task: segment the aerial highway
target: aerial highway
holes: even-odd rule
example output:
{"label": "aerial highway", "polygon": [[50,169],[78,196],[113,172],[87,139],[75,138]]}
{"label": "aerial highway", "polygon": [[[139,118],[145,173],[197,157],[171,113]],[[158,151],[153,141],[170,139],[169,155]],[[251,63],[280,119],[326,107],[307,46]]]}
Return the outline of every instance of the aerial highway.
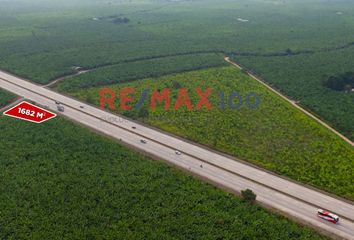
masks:
{"label": "aerial highway", "polygon": [[[301,223],[310,225],[314,227],[341,239],[354,239],[354,205],[347,201],[336,198],[315,189],[307,187],[293,181],[289,180],[243,162],[231,156],[226,155],[164,132],[111,113],[105,111],[58,93],[42,86],[37,85],[13,75],[0,71],[0,87],[26,99],[30,100],[82,125],[118,140],[123,144],[131,147],[159,160],[162,160],[187,171],[217,186],[236,193],[248,188],[253,190],[257,195],[257,201],[266,207],[278,210],[287,216],[297,219]],[[316,214],[318,208],[326,209],[340,216],[339,224],[333,224],[318,218]],[[64,108],[64,112],[58,112],[56,102],[60,102]]]}

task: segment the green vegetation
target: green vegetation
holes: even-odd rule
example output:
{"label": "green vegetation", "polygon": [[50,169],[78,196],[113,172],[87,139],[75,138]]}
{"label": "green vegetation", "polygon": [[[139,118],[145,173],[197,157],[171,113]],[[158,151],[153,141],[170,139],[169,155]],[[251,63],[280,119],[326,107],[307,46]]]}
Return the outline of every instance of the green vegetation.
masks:
{"label": "green vegetation", "polygon": [[[47,0],[1,1],[0,18],[0,68],[28,78],[39,83],[46,83],[61,76],[74,73],[74,66],[80,66],[87,69],[115,64],[122,64],[127,61],[142,60],[185,54],[192,55],[202,53],[235,54],[240,61],[280,88],[283,92],[301,101],[306,106],[354,140],[353,94],[346,96],[341,93],[334,93],[324,88],[323,83],[329,77],[353,71],[354,15],[354,1],[300,0],[283,1],[273,0],[253,0],[241,1],[219,0],[172,1],[166,0],[132,0],[110,1],[88,0],[65,0],[58,2]],[[177,61],[175,66],[167,71],[179,71],[185,69],[178,66],[181,62]],[[157,70],[152,74],[160,75],[167,72],[165,69]],[[80,87],[77,81],[83,78],[79,77],[73,81],[73,87]],[[134,75],[126,77],[132,79],[140,76]],[[152,68],[156,62],[150,61]],[[64,89],[70,89],[69,83]],[[82,86],[88,86],[85,81]]]}
{"label": "green vegetation", "polygon": [[250,202],[250,203],[254,203],[256,199],[256,195],[252,190],[248,189],[244,190],[243,191],[242,189],[241,194],[244,200]]}
{"label": "green vegetation", "polygon": [[331,89],[338,91],[351,92],[354,88],[354,73],[352,72],[348,72],[346,73],[336,77],[333,76],[328,79],[325,83],[325,87],[326,86]]}
{"label": "green vegetation", "polygon": [[[354,163],[354,148],[330,131],[294,107],[236,68],[230,66],[170,75],[159,78],[108,86],[117,92],[116,107],[118,112],[176,134],[223,151],[299,181],[306,183],[347,198],[354,199],[354,171],[352,167]],[[209,87],[213,89],[210,101],[214,107],[212,110],[188,110],[184,107],[177,111],[173,110],[165,111],[163,103],[158,104],[155,110],[144,111],[140,110],[122,111],[119,106],[119,93],[120,89],[128,86],[137,88],[132,106],[137,103],[144,89],[158,89],[171,88],[172,107],[175,102],[177,93],[181,87],[189,89],[191,102],[195,105],[199,99],[194,90],[198,86],[204,91]],[[227,97],[234,91],[238,92],[244,99],[252,91],[259,96],[261,103],[257,109],[249,109],[244,101],[240,110],[220,109],[219,92],[224,92]],[[99,105],[99,87],[70,93],[76,97]],[[149,105],[146,100],[145,107]]]}
{"label": "green vegetation", "polygon": [[[250,91],[257,92],[263,101],[258,109],[250,110],[244,106],[238,111],[214,109],[210,111],[163,111],[160,105],[156,111],[148,111],[146,107],[136,111],[123,112],[128,116],[213,147],[290,177],[354,200],[353,149],[328,131],[235,69],[222,68],[130,82],[139,79],[222,65],[222,55],[230,55],[255,72],[286,94],[297,100],[354,140],[354,93],[346,91],[336,91],[327,86],[328,79],[337,79],[347,72],[353,72],[354,36],[354,1],[302,0],[280,1],[249,0],[245,1],[215,0],[174,1],[166,0],[63,0],[58,2],[50,0],[22,0],[12,1],[0,0],[0,68],[43,84],[60,77],[76,73],[77,67],[94,71],[61,82],[56,88],[92,103],[98,103],[97,87],[114,83],[117,90],[123,86],[154,89],[172,88],[174,97],[180,88],[211,87],[217,92],[221,90],[229,93],[235,89],[244,97]],[[0,163],[6,170],[1,175],[0,208],[0,238],[35,238],[44,239],[67,238],[171,238],[179,234],[177,238],[262,238],[294,239],[314,237],[309,233],[302,233],[293,225],[284,227],[285,221],[269,215],[255,207],[246,207],[230,196],[219,197],[222,193],[157,163],[148,161],[115,145],[109,141],[92,135],[66,122],[56,120],[34,128],[24,123],[0,124],[0,128],[8,137],[1,139]],[[177,200],[208,215],[207,222],[203,223],[178,204]],[[10,101],[15,97],[0,90],[0,106]],[[27,135],[16,138],[16,142],[9,140],[18,129],[26,130]],[[203,208],[198,202],[199,197],[216,201]],[[63,127],[63,133],[58,130],[46,130],[43,126]],[[179,178],[184,191],[177,189],[175,180]],[[167,189],[161,192],[160,179],[165,181]],[[190,225],[201,227],[197,233],[191,231]],[[29,146],[32,138],[40,140],[38,144]],[[41,135],[35,135],[31,129],[41,129]],[[217,104],[217,97],[213,94],[212,103]],[[114,146],[112,151],[101,142]],[[52,144],[53,148],[43,148],[44,144]],[[77,129],[79,138],[71,137]],[[132,186],[134,191],[128,191],[124,186]],[[137,165],[141,167],[138,174],[134,173]],[[172,205],[165,206],[161,199]],[[261,219],[250,223],[248,219]],[[0,117],[0,122],[10,121]],[[248,225],[257,226],[249,230]],[[219,194],[211,197],[210,192]],[[191,99],[196,102],[196,94]]]}
{"label": "green vegetation", "polygon": [[140,79],[151,77],[155,77],[168,74],[216,66],[225,65],[222,54],[196,54],[194,55],[185,55],[169,57],[165,57],[154,59],[130,62],[99,68],[89,74],[79,75],[62,82],[56,87],[60,91],[72,91],[95,86],[106,85],[114,83],[125,82]]}
{"label": "green vegetation", "polygon": [[13,94],[2,89],[0,89],[0,108],[1,108],[7,105],[16,99],[16,96]]}
{"label": "green vegetation", "polygon": [[101,137],[62,119],[57,119],[38,125],[0,116],[0,170],[0,239],[187,239],[324,239],[310,229],[301,227],[284,218],[270,213],[255,205],[248,204],[235,197],[157,161],[152,161],[119,145],[111,140]]}
{"label": "green vegetation", "polygon": [[[265,57],[248,57],[236,56],[236,60],[245,65],[259,75],[263,77],[269,82],[289,96],[299,101],[303,105],[319,115],[333,126],[341,131],[353,141],[354,137],[354,92],[342,91],[338,91],[328,86],[328,79],[339,79],[345,73],[353,71],[353,64],[351,60],[354,53],[354,47],[342,50],[326,52],[320,52],[309,54],[303,54],[291,56]],[[346,86],[351,82],[343,85],[343,91]]]}

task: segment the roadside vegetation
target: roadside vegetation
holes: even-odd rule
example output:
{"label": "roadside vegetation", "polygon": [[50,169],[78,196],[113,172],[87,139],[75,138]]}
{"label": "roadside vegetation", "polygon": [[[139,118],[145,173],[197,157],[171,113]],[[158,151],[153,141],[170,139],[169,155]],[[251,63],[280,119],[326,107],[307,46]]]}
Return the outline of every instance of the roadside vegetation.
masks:
{"label": "roadside vegetation", "polygon": [[0,144],[0,214],[0,239],[159,239],[325,239],[312,230],[298,225],[282,217],[273,214],[255,205],[250,204],[166,165],[160,162],[151,160],[121,146],[113,141],[95,134],[61,118],[54,119],[43,124],[37,125],[6,117],[0,115],[0,129],[1,133]]}
{"label": "roadside vegetation", "polygon": [[[214,148],[291,178],[304,183],[309,184],[344,197],[354,200],[354,186],[351,182],[354,178],[354,171],[352,167],[354,163],[354,148],[330,131],[273,93],[241,71],[232,66],[169,75],[162,77],[106,86],[113,89],[117,95],[115,103],[117,112],[170,132]],[[142,95],[143,90],[150,89],[150,94],[146,100],[143,108],[124,111],[120,108],[120,100],[119,91],[125,87],[132,87],[136,89],[136,93],[128,95],[134,98],[134,102],[128,106],[135,106]],[[166,88],[171,89],[171,110],[165,110],[164,103],[157,104],[155,111],[150,108],[150,95],[156,89],[160,91]],[[234,90],[244,99],[240,109],[232,110],[228,106],[223,110],[219,108],[220,104],[219,93],[224,92],[226,99]],[[195,106],[199,99],[195,91],[198,86],[204,91],[208,88],[212,88],[212,93],[209,98],[213,107],[210,111],[204,107],[200,110],[196,110]],[[189,111],[185,106],[175,111],[173,107],[178,93],[182,87],[188,89],[190,98],[194,109]],[[99,105],[99,87],[70,93],[73,96],[88,102]],[[260,105],[256,108],[247,107],[246,96],[250,93],[255,93],[260,98]],[[256,99],[251,100],[251,107]],[[239,103],[236,97],[235,106]]]}
{"label": "roadside vegetation", "polygon": [[248,202],[253,204],[255,201],[257,196],[256,195],[252,190],[248,189],[244,190],[242,190],[241,193],[241,195],[243,199],[244,200]]}
{"label": "roadside vegetation", "polygon": [[16,96],[13,94],[0,88],[0,108],[1,108],[11,103],[12,102],[16,99]]}

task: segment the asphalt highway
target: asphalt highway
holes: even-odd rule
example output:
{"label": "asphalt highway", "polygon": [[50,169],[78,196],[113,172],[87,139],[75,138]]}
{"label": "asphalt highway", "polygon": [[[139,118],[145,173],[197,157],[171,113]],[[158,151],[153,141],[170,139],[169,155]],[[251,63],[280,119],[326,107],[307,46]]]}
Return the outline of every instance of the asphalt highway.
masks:
{"label": "asphalt highway", "polygon": [[[281,177],[238,160],[230,156],[225,155],[191,142],[130,120],[118,115],[112,114],[71,98],[7,73],[0,71],[0,87],[32,101],[70,119],[94,130],[116,139],[124,144],[147,154],[157,159],[163,160],[182,169],[186,170],[215,185],[236,193],[248,188],[253,190],[257,195],[257,201],[267,207],[277,209],[284,214],[295,218],[302,223],[307,224],[343,239],[354,239],[354,205],[345,201],[287,179]],[[339,224],[333,224],[318,218],[316,214],[318,208],[326,209],[340,216]],[[60,101],[65,108],[65,112],[58,112],[55,101]],[[176,154],[177,149],[182,155]],[[146,143],[140,141],[145,139]]]}

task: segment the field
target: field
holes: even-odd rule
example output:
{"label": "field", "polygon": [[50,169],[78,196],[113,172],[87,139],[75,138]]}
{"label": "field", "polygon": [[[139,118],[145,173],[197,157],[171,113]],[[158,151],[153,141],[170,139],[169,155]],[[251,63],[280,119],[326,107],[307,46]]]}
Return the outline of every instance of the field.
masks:
{"label": "field", "polygon": [[[354,92],[339,91],[329,88],[326,83],[329,78],[339,76],[348,72],[354,72],[353,63],[351,60],[354,53],[354,46],[347,49],[325,52],[318,52],[310,54],[302,54],[291,56],[270,56],[266,57],[256,56],[236,56],[235,59],[245,65],[259,75],[265,78],[267,82],[272,83],[276,88],[280,89],[285,93],[300,102],[300,104],[306,107],[336,128],[353,141],[354,137]],[[354,87],[354,82],[350,89]]]}
{"label": "field", "polygon": [[[354,201],[354,149],[335,135],[235,68],[228,66],[222,58],[226,55],[240,63],[353,140],[354,136],[354,86],[352,79],[339,90],[328,88],[328,82],[354,70],[354,2],[349,0],[242,0],[63,0],[59,2],[48,0],[0,0],[0,69],[19,75],[39,84],[47,84],[59,78],[69,77],[52,86],[57,90],[93,104],[99,105],[98,92],[101,87],[111,87],[118,93],[123,86],[136,88],[134,104],[138,101],[143,90],[171,88],[173,103],[180,88],[188,88],[193,105],[198,101],[195,87],[212,88],[212,109],[165,111],[161,103],[155,110],[149,110],[147,100],[141,109],[121,111],[116,100],[117,112],[164,130],[200,143],[288,177]],[[170,167],[137,154],[104,137],[98,136],[61,118],[39,125],[35,125],[0,116],[0,239],[321,239],[317,234],[241,200]],[[255,93],[260,98],[260,105],[253,109],[243,100],[240,109],[219,108],[221,91],[227,95],[236,90],[245,101],[248,93]],[[0,108],[15,99],[14,95],[0,89]],[[78,68],[89,71],[78,75]],[[256,98],[250,98],[250,105],[254,104]]]}
{"label": "field", "polygon": [[[324,88],[322,84],[328,76],[343,74],[353,68],[354,18],[354,5],[352,1],[303,0],[281,1],[276,0],[218,1],[207,0],[185,1],[151,0],[113,1],[85,0],[61,1],[60,4],[47,0],[39,0],[35,2],[27,0],[11,1],[0,0],[0,68],[28,78],[36,82],[44,84],[59,77],[75,73],[74,68],[79,66],[88,69],[104,66],[126,66],[126,62],[135,62],[127,67],[128,71],[140,61],[145,70],[151,63],[152,74],[156,75],[187,70],[181,61],[176,61],[165,69],[154,69],[154,64],[167,58],[183,55],[195,58],[202,54],[226,54],[231,55],[278,87],[282,91],[297,100],[349,137],[353,140],[353,94],[338,93]],[[72,82],[72,87],[87,86],[88,81],[81,83],[81,78]],[[71,83],[66,83],[65,89],[70,88]],[[131,78],[140,77],[132,73]],[[108,82],[104,79],[100,84]]]}
{"label": "field", "polygon": [[78,126],[60,118],[38,125],[0,116],[0,130],[2,134],[0,140],[0,216],[0,239],[7,239],[312,239],[324,239],[311,230],[299,226],[282,217],[270,213],[257,206],[242,201],[232,195],[215,188],[164,164],[146,158],[125,148],[110,140],[92,133]]}
{"label": "field", "polygon": [[[104,86],[114,89],[118,96],[115,102],[117,111],[129,117],[140,120],[162,129],[217,149],[289,177],[298,181],[306,183],[347,198],[354,199],[354,172],[352,168],[354,161],[354,149],[348,144],[328,130],[304,114],[251,78],[234,67],[228,66],[165,76],[160,78],[147,79],[133,82]],[[210,101],[214,107],[210,110],[204,109],[191,111],[184,107],[177,110],[172,109],[178,91],[182,88],[188,89],[191,101],[194,106],[198,101],[198,96],[193,90],[198,87],[202,89],[212,88],[212,93]],[[150,89],[150,94],[145,101],[144,108],[125,111],[120,110],[119,90],[128,86],[136,89],[133,106],[137,104],[143,90]],[[172,101],[170,110],[164,110],[164,104],[159,104],[155,110],[148,109],[150,96],[154,89],[162,90],[170,87]],[[219,94],[222,90],[227,97],[235,90],[244,100],[240,109],[233,110],[227,107],[223,111],[219,107],[220,103]],[[99,105],[99,87],[70,93],[75,97]],[[260,100],[260,105],[253,110],[252,106],[256,103],[253,97],[249,103],[251,107],[247,107],[246,96],[250,93],[256,93]],[[233,103],[237,106],[237,100]]]}
{"label": "field", "polygon": [[7,105],[13,101],[15,100],[16,96],[11,93],[8,92],[0,88],[0,108],[1,108]]}
{"label": "field", "polygon": [[220,54],[196,54],[192,55],[185,55],[170,57],[165,57],[154,59],[145,60],[116,64],[100,68],[89,74],[84,74],[73,77],[65,81],[60,82],[57,87],[58,90],[62,92],[72,91],[96,86],[108,85],[109,84],[137,80],[149,77],[155,77],[168,74],[217,66],[226,65],[222,55]]}

